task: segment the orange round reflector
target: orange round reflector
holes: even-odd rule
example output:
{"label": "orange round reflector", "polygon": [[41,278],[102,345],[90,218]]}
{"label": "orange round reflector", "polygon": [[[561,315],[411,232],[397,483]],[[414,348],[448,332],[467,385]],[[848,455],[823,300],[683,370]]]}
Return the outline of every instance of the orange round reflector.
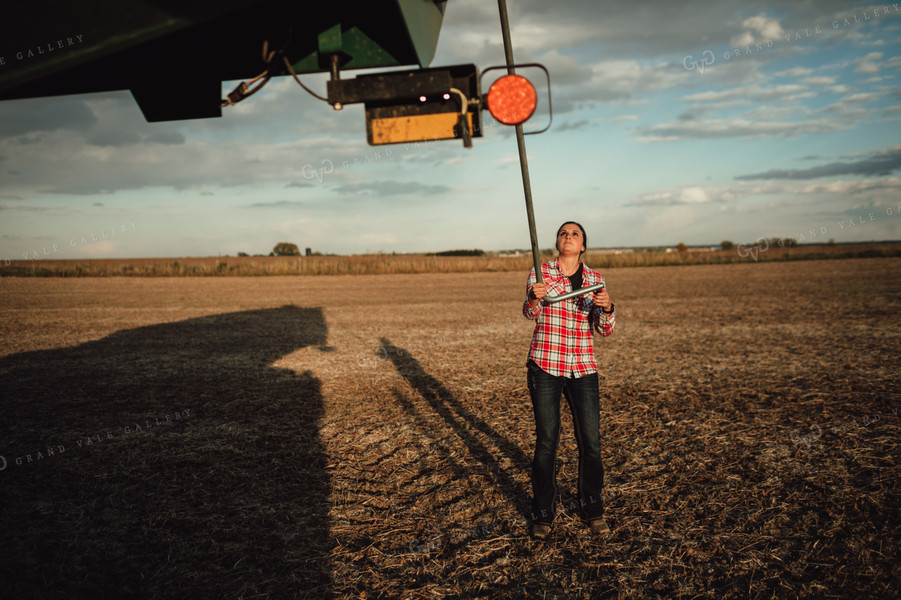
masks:
{"label": "orange round reflector", "polygon": [[537,94],[533,85],[524,77],[517,75],[506,75],[496,80],[490,87],[487,97],[487,105],[490,113],[500,122],[509,125],[516,125],[522,123],[531,117],[535,110],[537,103]]}

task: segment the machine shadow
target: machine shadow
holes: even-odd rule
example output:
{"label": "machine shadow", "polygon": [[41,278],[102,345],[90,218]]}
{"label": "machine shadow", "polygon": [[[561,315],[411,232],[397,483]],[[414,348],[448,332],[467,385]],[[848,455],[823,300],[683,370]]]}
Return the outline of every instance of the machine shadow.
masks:
{"label": "machine shadow", "polygon": [[230,313],[126,330],[74,347],[24,353],[0,359],[0,389],[4,389],[0,419],[4,437],[0,465],[0,526],[4,532],[0,585],[10,597],[182,598],[331,597],[328,524],[330,485],[319,427],[324,413],[320,382],[308,371],[300,374],[270,365],[285,355],[305,347],[325,345],[327,329],[321,308],[286,307]]}
{"label": "machine shadow", "polygon": [[[518,483],[508,467],[501,466],[501,458],[506,457],[512,461],[515,469],[528,473],[531,466],[531,459],[520,446],[503,435],[462,403],[436,378],[425,370],[419,362],[405,349],[395,346],[387,339],[381,338],[381,343],[399,375],[421,394],[426,403],[443,419],[445,423],[466,446],[472,455],[477,458],[482,467],[481,471],[488,479],[494,481],[498,489],[517,510],[524,520],[528,521],[530,516],[530,492]],[[424,429],[426,425],[411,402],[396,394],[396,398],[403,409]],[[485,436],[499,451],[500,455],[495,455],[480,438],[478,434]]]}

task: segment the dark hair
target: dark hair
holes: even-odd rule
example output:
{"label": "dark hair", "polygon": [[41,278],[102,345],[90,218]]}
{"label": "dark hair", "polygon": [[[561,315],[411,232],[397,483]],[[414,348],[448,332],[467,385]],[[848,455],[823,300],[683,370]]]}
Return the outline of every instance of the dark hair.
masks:
{"label": "dark hair", "polygon": [[[555,238],[555,248],[557,248],[558,241],[560,232],[566,224],[573,224],[579,227],[582,233],[583,239],[583,245],[586,251],[588,248],[588,244],[587,235],[584,228],[580,223],[573,221],[567,221],[560,225],[557,231]],[[583,252],[585,251],[580,251],[580,257]]]}

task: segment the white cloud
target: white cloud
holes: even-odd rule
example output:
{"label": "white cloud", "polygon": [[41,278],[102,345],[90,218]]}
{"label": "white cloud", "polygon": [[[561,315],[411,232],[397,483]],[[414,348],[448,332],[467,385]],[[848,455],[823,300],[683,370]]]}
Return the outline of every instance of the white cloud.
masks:
{"label": "white cloud", "polygon": [[591,67],[583,65],[576,57],[563,55],[558,50],[551,50],[539,56],[537,61],[545,66],[550,71],[552,86],[567,86],[572,85],[579,86],[583,85],[593,77],[594,73]]}
{"label": "white cloud", "polygon": [[640,141],[675,141],[687,139],[718,139],[735,137],[744,139],[773,137],[790,138],[811,134],[835,132],[850,128],[851,124],[825,119],[802,121],[773,121],[767,122],[737,118],[729,119],[693,120],[655,125],[641,128],[633,131]]}
{"label": "white cloud", "polygon": [[764,12],[757,15],[746,19],[741,24],[743,31],[733,36],[730,42],[733,46],[738,47],[748,46],[757,42],[763,42],[769,40],[780,40],[785,33],[778,19],[768,18]]}
{"label": "white cloud", "polygon": [[868,74],[874,74],[880,72],[880,67],[876,62],[883,57],[883,53],[879,52],[873,52],[868,54],[864,57],[855,61],[856,67],[855,71],[859,73]]}
{"label": "white cloud", "polygon": [[723,203],[731,203],[770,196],[789,198],[795,196],[829,196],[839,198],[850,196],[866,197],[866,201],[889,205],[901,190],[901,179],[894,177],[858,181],[854,180],[842,180],[812,183],[800,181],[770,181],[759,183],[742,182],[721,186],[688,186],[645,194],[627,202],[625,206],[666,206]]}
{"label": "white cloud", "polygon": [[800,67],[795,67],[793,68],[775,73],[775,76],[779,77],[796,78],[808,75],[814,72],[813,69]]}
{"label": "white cloud", "polygon": [[847,195],[858,195],[875,191],[888,193],[883,197],[887,199],[901,191],[901,179],[894,177],[889,178],[859,181],[850,181],[846,180],[803,185],[789,188],[791,193],[807,195],[829,194],[842,196]]}
{"label": "white cloud", "polygon": [[810,77],[802,80],[802,84],[809,86],[821,86],[832,85],[836,83],[836,79],[832,77]]}
{"label": "white cloud", "polygon": [[719,188],[712,186],[686,186],[677,189],[645,194],[627,203],[626,206],[642,206],[665,205],[671,206],[680,205],[696,205],[725,202],[733,200],[736,196],[727,188]]}
{"label": "white cloud", "polygon": [[[673,64],[665,62],[648,63],[636,60],[606,60],[589,65],[591,76],[577,87],[567,90],[565,98],[571,105],[589,105],[601,102],[630,103],[645,103],[644,97],[650,94],[678,87],[698,84],[693,73],[682,68],[675,68]],[[557,106],[556,91],[553,105]]]}
{"label": "white cloud", "polygon": [[847,96],[841,99],[843,102],[856,103],[875,102],[882,98],[886,94],[883,92],[871,92],[867,93],[860,93]]}
{"label": "white cloud", "polygon": [[757,102],[781,99],[808,90],[806,86],[798,84],[786,84],[774,86],[753,85],[743,86],[717,91],[710,91],[693,94],[685,97],[685,101],[698,103],[734,101],[745,102]]}
{"label": "white cloud", "polygon": [[110,257],[115,255],[117,251],[117,245],[114,241],[106,240],[104,241],[100,241],[83,246],[79,249],[81,254],[88,257]]}
{"label": "white cloud", "polygon": [[692,204],[705,203],[710,201],[709,196],[703,188],[695,186],[683,188],[679,196],[679,200],[681,203]]}
{"label": "white cloud", "polygon": [[795,118],[799,119],[809,117],[812,112],[810,109],[804,106],[792,105],[785,106],[771,105],[760,105],[752,108],[742,115],[744,118],[752,120],[785,120]]}

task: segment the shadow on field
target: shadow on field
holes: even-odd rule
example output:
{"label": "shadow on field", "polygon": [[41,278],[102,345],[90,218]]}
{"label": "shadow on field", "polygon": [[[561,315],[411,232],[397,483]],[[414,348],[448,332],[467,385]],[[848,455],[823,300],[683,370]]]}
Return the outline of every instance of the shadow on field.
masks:
{"label": "shadow on field", "polygon": [[24,353],[0,359],[3,446],[0,450],[0,528],[3,532],[0,584],[7,598],[171,598],[330,597],[328,515],[330,486],[319,429],[324,407],[319,382],[309,371],[302,374],[270,366],[281,357],[304,347],[325,345],[327,328],[320,308],[287,307],[223,314],[126,330],[75,347]]}
{"label": "shadow on field", "polygon": [[[499,492],[515,507],[525,520],[529,520],[530,508],[528,492],[517,483],[512,473],[501,465],[500,459],[480,439],[478,434],[482,434],[499,449],[500,453],[514,463],[516,469],[528,471],[532,461],[518,445],[497,431],[462,403],[436,378],[424,370],[421,364],[405,349],[395,346],[387,339],[381,337],[381,343],[398,373],[415,389],[420,393],[425,401],[444,421],[447,427],[465,444],[469,451],[483,466],[483,474],[489,479],[495,481]],[[401,395],[395,394],[396,399],[406,413],[410,415],[426,435],[434,438],[435,435],[412,403]],[[451,465],[459,459],[451,459]],[[464,480],[466,476],[458,472]]]}

